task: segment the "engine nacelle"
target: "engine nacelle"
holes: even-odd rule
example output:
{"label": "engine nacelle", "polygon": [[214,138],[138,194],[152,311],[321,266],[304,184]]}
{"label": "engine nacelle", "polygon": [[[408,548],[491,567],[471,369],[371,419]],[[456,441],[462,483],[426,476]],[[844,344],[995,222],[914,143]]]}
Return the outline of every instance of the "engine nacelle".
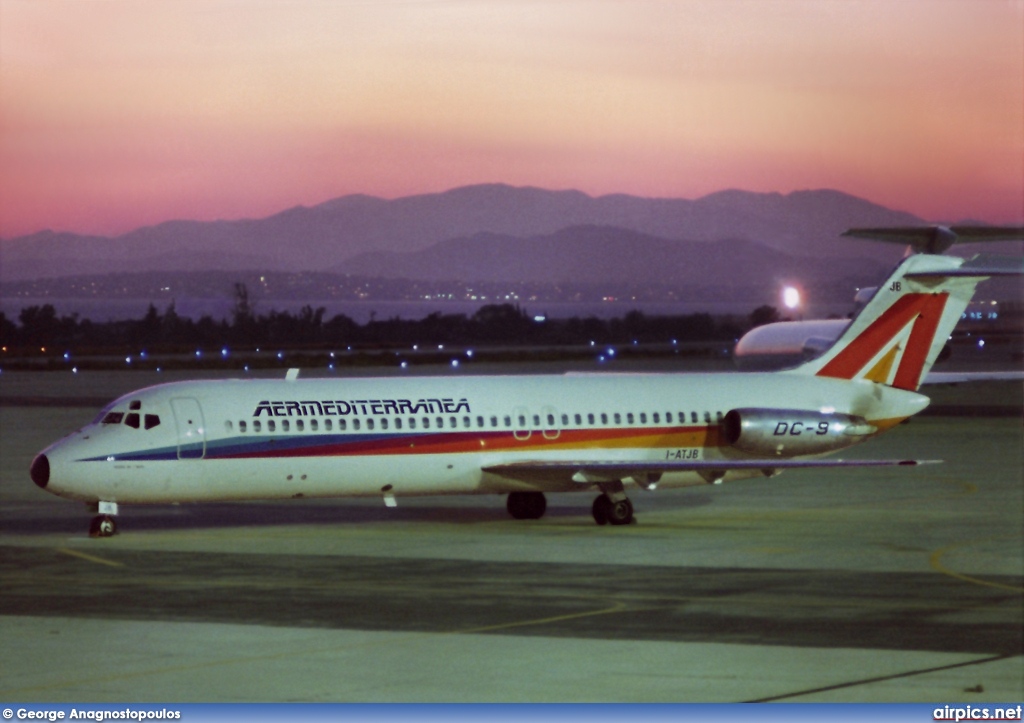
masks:
{"label": "engine nacelle", "polygon": [[766,457],[788,457],[824,453],[848,447],[861,441],[863,437],[875,433],[878,429],[859,416],[803,410],[769,409],[755,409],[733,409],[726,414],[723,425],[724,437],[727,444],[746,453]]}

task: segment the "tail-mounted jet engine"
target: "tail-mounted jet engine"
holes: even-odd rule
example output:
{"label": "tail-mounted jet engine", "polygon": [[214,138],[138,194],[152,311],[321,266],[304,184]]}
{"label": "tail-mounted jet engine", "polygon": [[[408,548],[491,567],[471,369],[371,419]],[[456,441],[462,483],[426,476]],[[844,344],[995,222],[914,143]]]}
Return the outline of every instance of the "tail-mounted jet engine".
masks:
{"label": "tail-mounted jet engine", "polygon": [[865,436],[875,433],[878,429],[863,418],[850,415],[802,410],[770,409],[733,409],[726,414],[723,425],[724,438],[727,444],[741,451],[759,456],[781,456],[788,457],[829,452],[847,447],[857,443]]}

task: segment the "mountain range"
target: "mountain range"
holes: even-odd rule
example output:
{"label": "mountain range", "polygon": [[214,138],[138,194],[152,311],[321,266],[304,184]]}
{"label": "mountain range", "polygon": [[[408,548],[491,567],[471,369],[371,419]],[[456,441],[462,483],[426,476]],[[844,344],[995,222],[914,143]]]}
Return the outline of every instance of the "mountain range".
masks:
{"label": "mountain range", "polygon": [[491,183],[390,200],[353,194],[310,207],[296,207],[262,219],[205,222],[169,221],[111,238],[48,231],[0,241],[0,282],[91,273],[207,270],[330,271],[387,277],[476,280],[656,279],[663,282],[678,276],[681,284],[696,279],[711,287],[727,275],[734,284],[785,266],[817,275],[837,265],[860,274],[894,262],[901,249],[838,237],[849,226],[922,225],[922,219],[838,191],[818,190],[779,194],[728,190],[693,200],[612,195],[593,197],[578,191],[555,191]]}
{"label": "mountain range", "polygon": [[828,282],[843,286],[842,299],[852,287],[868,284],[887,270],[883,264],[871,258],[848,258],[839,265],[830,257],[794,256],[758,243],[742,239],[718,242],[670,240],[610,226],[574,226],[549,234],[525,237],[485,233],[439,242],[417,252],[375,252],[360,254],[331,270],[361,276],[436,281],[459,279],[480,282],[515,282],[526,280],[538,283],[567,285],[574,283],[611,284],[625,280],[675,284],[680,289],[679,296],[689,298],[719,294],[735,295],[738,287],[776,289],[788,280],[799,279],[806,285]]}

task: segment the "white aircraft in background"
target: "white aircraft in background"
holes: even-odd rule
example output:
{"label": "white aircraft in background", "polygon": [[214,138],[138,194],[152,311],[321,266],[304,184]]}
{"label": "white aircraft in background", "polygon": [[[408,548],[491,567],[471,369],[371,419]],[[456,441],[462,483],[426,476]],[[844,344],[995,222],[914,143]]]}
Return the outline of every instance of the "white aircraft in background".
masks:
{"label": "white aircraft in background", "polygon": [[104,408],[92,423],[45,449],[30,465],[31,480],[50,493],[96,505],[90,534],[113,535],[118,505],[129,504],[328,497],[380,497],[391,507],[401,495],[508,494],[507,510],[516,519],[539,519],[546,509],[545,493],[596,490],[592,513],[597,524],[625,525],[634,519],[626,486],[648,489],[712,483],[772,475],[789,468],[919,464],[913,460],[846,461],[821,457],[871,438],[926,408],[930,400],[916,391],[981,280],[1006,270],[927,252],[906,257],[826,353],[794,369],[770,373],[683,374],[589,374],[416,378],[298,379],[297,370],[280,380],[193,381],[158,385],[123,396]]}
{"label": "white aircraft in background", "polygon": [[[749,371],[772,371],[799,365],[819,356],[829,349],[850,324],[850,318],[775,321],[751,329],[736,344],[733,357],[738,369]],[[844,236],[902,243],[929,253],[945,251],[955,242],[999,241],[1024,239],[1024,227],[973,227],[955,226],[951,228],[941,227],[850,229]],[[1024,370],[1017,369],[1012,371],[981,371],[965,372],[931,371],[922,378],[921,385],[942,384],[982,381],[1024,381]],[[1004,274],[1022,274],[1020,259],[990,256],[983,262],[991,269],[1001,269]],[[859,311],[876,292],[878,288],[864,288],[857,291],[854,301],[854,309]],[[982,309],[986,314],[991,312],[987,305]],[[937,361],[942,362],[945,354],[940,354]]]}

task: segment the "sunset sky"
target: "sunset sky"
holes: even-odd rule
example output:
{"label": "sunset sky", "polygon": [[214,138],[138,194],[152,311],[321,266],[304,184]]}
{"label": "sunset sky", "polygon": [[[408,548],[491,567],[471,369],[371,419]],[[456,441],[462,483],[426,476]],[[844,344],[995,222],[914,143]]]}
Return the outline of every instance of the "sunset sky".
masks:
{"label": "sunset sky", "polygon": [[934,220],[978,219],[995,223],[1024,223],[1024,0],[620,0],[0,0],[0,238],[47,229],[111,235],[165,220],[257,217],[351,193],[366,193],[390,198],[485,182],[610,193],[694,198],[725,188],[784,192],[831,187]]}

